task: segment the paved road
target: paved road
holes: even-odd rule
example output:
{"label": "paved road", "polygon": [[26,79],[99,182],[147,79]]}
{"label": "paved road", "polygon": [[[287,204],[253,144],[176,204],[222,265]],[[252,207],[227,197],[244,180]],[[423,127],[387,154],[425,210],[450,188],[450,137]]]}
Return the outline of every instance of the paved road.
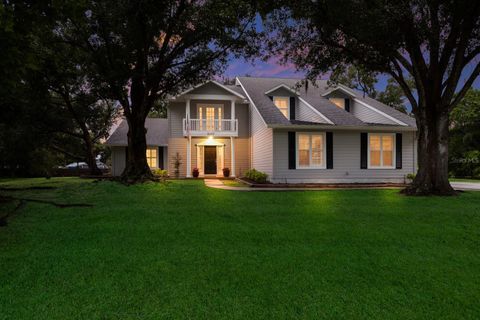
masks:
{"label": "paved road", "polygon": [[469,190],[480,191],[480,183],[468,182],[451,182],[452,187],[457,190]]}

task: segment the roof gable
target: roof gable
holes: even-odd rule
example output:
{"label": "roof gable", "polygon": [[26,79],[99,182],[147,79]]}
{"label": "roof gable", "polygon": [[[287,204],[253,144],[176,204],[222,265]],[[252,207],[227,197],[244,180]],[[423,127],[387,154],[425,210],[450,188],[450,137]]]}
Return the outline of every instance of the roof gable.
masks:
{"label": "roof gable", "polygon": [[186,95],[228,95],[235,96],[241,99],[246,99],[246,98],[241,91],[237,90],[231,86],[221,84],[213,80],[211,80],[196,86],[184,91],[176,96],[174,99],[177,99]]}

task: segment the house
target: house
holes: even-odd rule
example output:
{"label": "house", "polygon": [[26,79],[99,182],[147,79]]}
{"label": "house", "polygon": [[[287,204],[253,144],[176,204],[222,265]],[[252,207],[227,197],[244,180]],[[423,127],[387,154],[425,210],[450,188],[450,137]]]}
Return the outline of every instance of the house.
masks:
{"label": "house", "polygon": [[[329,87],[324,80],[305,86],[298,86],[298,79],[238,77],[235,85],[225,85],[211,81],[189,89],[170,99],[168,106],[168,119],[147,119],[147,158],[150,166],[165,168],[171,173],[175,172],[174,159],[177,154],[181,157],[180,176],[191,177],[193,168],[198,168],[201,176],[222,176],[222,168],[229,167],[233,176],[242,176],[246,170],[253,168],[268,173],[270,182],[279,183],[343,183],[404,182],[407,174],[416,173],[416,124],[413,118],[345,86]],[[125,152],[127,127],[125,120],[106,142],[112,147],[112,166],[114,175],[120,174],[125,166],[126,157]]]}

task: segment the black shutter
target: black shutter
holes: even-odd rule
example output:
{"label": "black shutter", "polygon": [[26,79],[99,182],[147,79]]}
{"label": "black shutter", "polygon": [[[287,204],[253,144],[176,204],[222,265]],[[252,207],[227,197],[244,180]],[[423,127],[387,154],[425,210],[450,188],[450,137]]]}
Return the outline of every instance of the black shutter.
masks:
{"label": "black shutter", "polygon": [[402,135],[401,133],[397,133],[396,136],[396,169],[402,169]]}
{"label": "black shutter", "polygon": [[345,101],[345,111],[350,112],[350,99],[346,98]]}
{"label": "black shutter", "polygon": [[329,169],[333,169],[333,133],[331,132],[326,132],[326,168]]}
{"label": "black shutter", "polygon": [[296,169],[296,136],[295,132],[288,132],[288,168],[291,169]]}
{"label": "black shutter", "polygon": [[273,96],[269,96],[270,100],[274,101],[273,100]]}
{"label": "black shutter", "polygon": [[158,146],[158,167],[161,169],[165,169],[163,168],[164,164],[164,157],[163,150],[164,148],[160,146],[159,148]]}
{"label": "black shutter", "polygon": [[367,158],[368,148],[368,134],[366,133],[361,133],[361,169],[367,169],[367,162],[368,156]]}
{"label": "black shutter", "polygon": [[290,120],[295,120],[295,106],[296,98],[294,97],[290,97]]}

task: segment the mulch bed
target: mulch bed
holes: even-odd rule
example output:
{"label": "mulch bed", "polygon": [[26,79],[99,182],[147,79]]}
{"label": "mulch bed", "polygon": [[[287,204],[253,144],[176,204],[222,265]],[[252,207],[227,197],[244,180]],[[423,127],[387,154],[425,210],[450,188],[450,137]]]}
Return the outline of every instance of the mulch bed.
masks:
{"label": "mulch bed", "polygon": [[280,183],[276,184],[270,183],[258,183],[254,181],[247,178],[238,178],[238,180],[254,188],[320,188],[331,189],[337,188],[342,189],[349,188],[353,189],[364,188],[403,188],[407,186],[407,184],[399,183],[290,183]]}

